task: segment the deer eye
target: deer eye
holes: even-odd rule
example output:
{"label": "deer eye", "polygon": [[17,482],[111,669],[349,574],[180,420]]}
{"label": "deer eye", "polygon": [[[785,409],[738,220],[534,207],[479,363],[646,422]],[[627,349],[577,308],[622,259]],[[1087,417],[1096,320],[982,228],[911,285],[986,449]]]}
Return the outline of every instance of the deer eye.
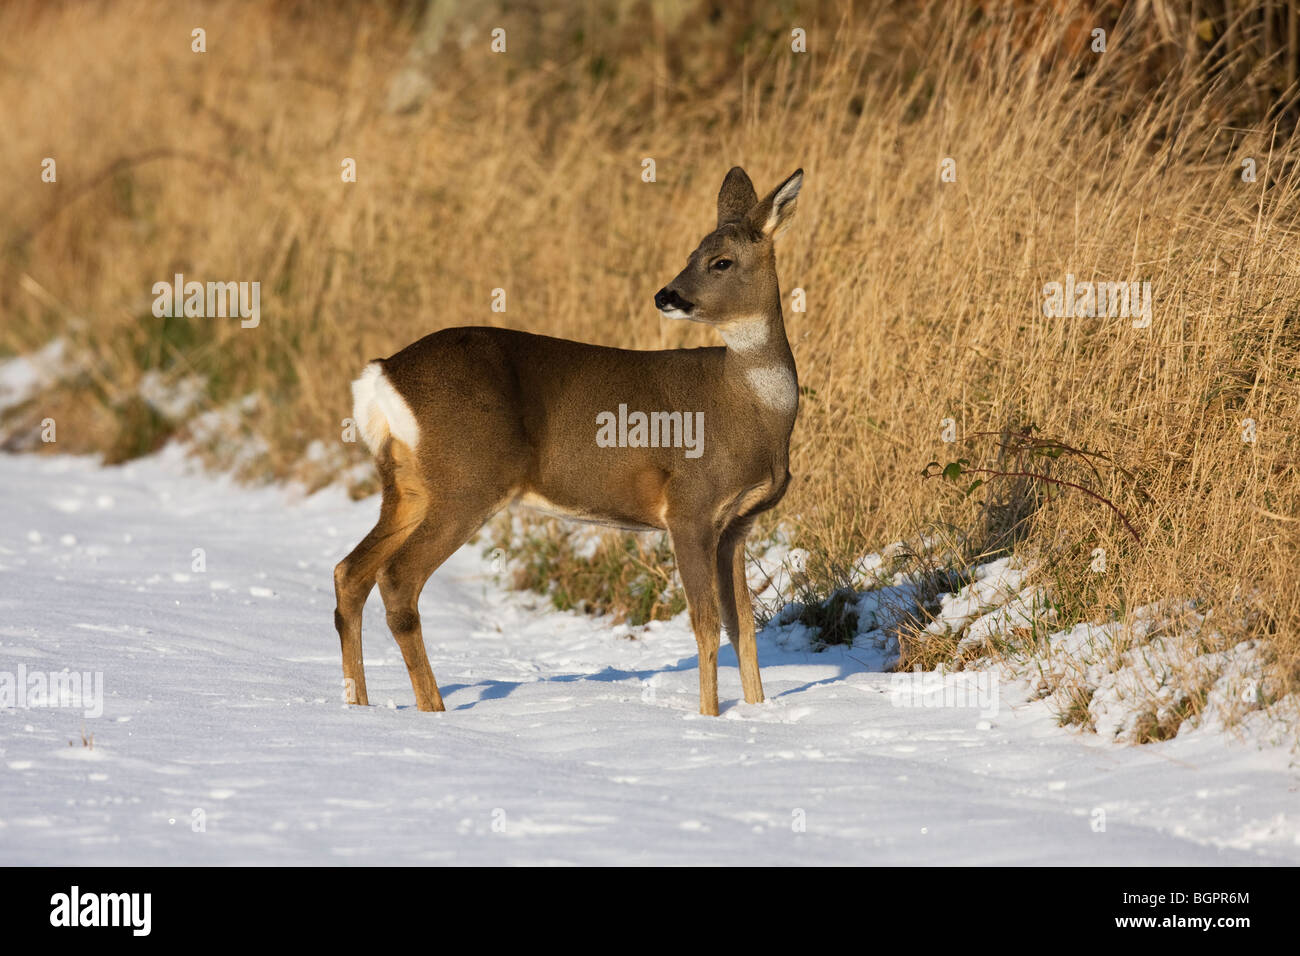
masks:
{"label": "deer eye", "polygon": [[725,271],[733,265],[733,261],[725,256],[716,260],[711,264],[710,268],[717,271]]}

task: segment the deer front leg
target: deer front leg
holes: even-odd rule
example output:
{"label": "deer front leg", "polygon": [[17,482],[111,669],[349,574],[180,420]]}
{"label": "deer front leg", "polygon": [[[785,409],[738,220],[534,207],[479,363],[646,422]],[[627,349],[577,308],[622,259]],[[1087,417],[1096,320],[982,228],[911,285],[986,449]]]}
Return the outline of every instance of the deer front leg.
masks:
{"label": "deer front leg", "polygon": [[670,527],[676,560],[688,603],[690,619],[697,643],[699,666],[700,714],[714,716],[719,715],[717,680],[717,657],[720,635],[717,569],[717,537],[708,529]]}
{"label": "deer front leg", "polygon": [[745,574],[744,563],[744,544],[748,524],[728,529],[719,546],[718,560],[719,591],[722,613],[722,619],[730,641],[736,652],[745,701],[750,704],[763,703],[764,698],[757,656],[752,600]]}

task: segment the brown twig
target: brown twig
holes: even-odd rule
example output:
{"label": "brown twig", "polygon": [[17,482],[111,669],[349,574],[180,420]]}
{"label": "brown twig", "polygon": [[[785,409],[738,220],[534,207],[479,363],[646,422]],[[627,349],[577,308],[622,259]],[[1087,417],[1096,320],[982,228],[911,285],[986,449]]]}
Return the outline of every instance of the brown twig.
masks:
{"label": "brown twig", "polygon": [[[1082,485],[1035,472],[1019,471],[1002,471],[994,469],[976,468],[962,466],[962,473],[984,474],[993,477],[1020,477],[1041,480],[1059,486],[1077,490],[1103,503],[1118,515],[1125,527],[1139,544],[1141,539],[1124,512],[1108,499]],[[925,479],[942,475],[944,471],[930,472],[930,466],[939,464],[931,461],[921,475]]]}

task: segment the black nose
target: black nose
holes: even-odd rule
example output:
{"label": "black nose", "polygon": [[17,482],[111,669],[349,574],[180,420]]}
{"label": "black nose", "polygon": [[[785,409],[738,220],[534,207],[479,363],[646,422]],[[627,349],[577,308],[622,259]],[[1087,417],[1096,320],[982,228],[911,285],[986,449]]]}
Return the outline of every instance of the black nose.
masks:
{"label": "black nose", "polygon": [[679,295],[676,291],[666,287],[657,292],[654,297],[655,307],[661,311],[676,309],[685,312],[690,312],[693,308],[693,304]]}

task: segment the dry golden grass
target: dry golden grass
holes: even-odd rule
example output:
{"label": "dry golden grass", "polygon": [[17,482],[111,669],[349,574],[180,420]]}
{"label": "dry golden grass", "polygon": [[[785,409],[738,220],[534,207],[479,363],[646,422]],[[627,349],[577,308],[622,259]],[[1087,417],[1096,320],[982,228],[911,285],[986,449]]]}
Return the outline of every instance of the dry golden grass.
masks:
{"label": "dry golden grass", "polygon": [[[401,6],[358,15],[345,6],[121,3],[0,7],[0,32],[10,39],[0,73],[5,114],[0,349],[19,353],[62,334],[95,358],[79,379],[40,398],[38,418],[57,408],[61,449],[148,448],[131,397],[144,371],[203,376],[211,409],[256,392],[265,399],[247,424],[267,439],[266,474],[303,474],[302,449],[318,438],[359,462],[365,450],[339,442],[351,380],[364,362],[445,325],[500,324],[629,348],[711,344],[707,331],[660,320],[650,299],[713,222],[715,193],[729,165],[745,164],[762,192],[798,165],[808,171],[797,220],[777,250],[783,290],[806,289],[807,312],[786,314],[805,397],[794,438],[792,488],[778,512],[804,547],[835,562],[930,529],[985,530],[1008,485],[997,478],[969,497],[920,475],[929,460],[993,467],[998,450],[982,433],[1024,428],[1106,456],[1123,470],[1071,468],[1132,520],[1139,544],[1109,507],[1080,493],[1032,489],[1032,507],[1011,522],[1019,545],[1045,555],[1068,617],[1120,617],[1155,599],[1194,599],[1214,611],[1225,642],[1261,637],[1287,690],[1300,675],[1300,349],[1297,149],[1266,60],[1218,49],[1212,70],[1191,61],[1150,21],[1112,27],[1105,55],[1087,49],[1088,7],[1043,20],[1016,4],[759,4],[713,17],[693,3],[590,2],[555,11],[510,4],[455,16],[432,67],[433,92],[415,113],[389,114],[384,104],[411,42]],[[177,272],[196,279],[261,281],[262,324],[251,331],[230,320],[153,319],[151,285]],[[1045,318],[1042,287],[1069,274],[1092,281],[1150,280],[1155,308],[1149,329],[1124,318]],[[59,184],[39,182],[42,157],[57,157]],[[489,52],[491,27],[507,28],[508,53]],[[189,52],[192,27],[208,29],[208,53]],[[807,30],[808,54],[790,52],[791,28]],[[491,312],[491,289],[507,289],[507,313]],[[340,182],[344,157],[357,160],[358,183]],[[1107,550],[1107,572],[1089,570],[1094,548]],[[641,181],[642,158],[655,159],[658,182]],[[943,159],[956,160],[957,182],[940,182]],[[1256,159],[1258,182],[1242,182],[1245,158]],[[941,440],[945,418],[956,422],[957,443]],[[1256,441],[1242,441],[1245,418],[1256,422]]]}

